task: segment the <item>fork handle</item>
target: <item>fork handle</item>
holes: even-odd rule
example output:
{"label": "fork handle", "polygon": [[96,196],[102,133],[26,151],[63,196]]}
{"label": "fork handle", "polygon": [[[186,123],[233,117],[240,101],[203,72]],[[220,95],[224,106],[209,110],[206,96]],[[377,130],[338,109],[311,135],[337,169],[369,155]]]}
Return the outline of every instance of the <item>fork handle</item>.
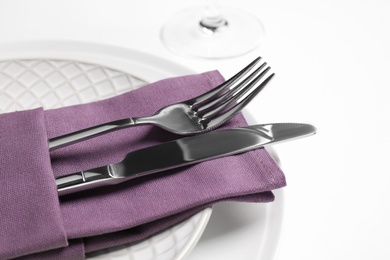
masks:
{"label": "fork handle", "polygon": [[147,121],[141,120],[144,118],[139,118],[133,117],[135,118],[128,118],[110,122],[102,124],[81,130],[60,136],[50,139],[49,140],[49,152],[72,144],[76,143],[107,133],[127,127],[148,123]]}

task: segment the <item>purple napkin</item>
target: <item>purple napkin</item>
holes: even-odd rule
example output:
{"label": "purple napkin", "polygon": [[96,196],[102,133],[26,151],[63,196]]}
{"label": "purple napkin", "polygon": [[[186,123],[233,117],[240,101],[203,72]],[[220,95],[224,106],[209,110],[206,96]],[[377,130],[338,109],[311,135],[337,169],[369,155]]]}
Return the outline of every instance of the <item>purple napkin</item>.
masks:
{"label": "purple napkin", "polygon": [[[196,96],[223,82],[222,77],[217,71],[200,74],[163,80],[133,91],[108,99],[92,103],[45,111],[38,109],[0,115],[0,154],[1,158],[0,173],[1,188],[0,193],[1,212],[0,217],[0,259],[20,257],[24,259],[83,259],[86,253],[105,248],[141,240],[168,228],[217,202],[227,200],[247,202],[271,202],[274,198],[271,190],[285,186],[284,175],[264,148],[243,154],[209,161],[136,179],[132,181],[60,197],[57,196],[54,178],[83,170],[121,161],[129,151],[178,138],[179,137],[153,126],[140,126],[121,130],[49,153],[46,139],[94,125],[131,116],[151,115],[161,107]],[[238,115],[222,127],[227,128],[247,125],[242,115]]]}

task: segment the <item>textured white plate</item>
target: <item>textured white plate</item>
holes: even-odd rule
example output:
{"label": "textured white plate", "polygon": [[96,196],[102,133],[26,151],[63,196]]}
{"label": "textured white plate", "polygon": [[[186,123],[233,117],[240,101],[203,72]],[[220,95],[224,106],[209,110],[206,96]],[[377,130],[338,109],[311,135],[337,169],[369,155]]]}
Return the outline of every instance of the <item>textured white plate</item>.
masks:
{"label": "textured white plate", "polygon": [[[102,99],[143,86],[148,82],[152,82],[164,78],[193,73],[193,72],[181,66],[162,59],[139,52],[106,46],[80,43],[48,42],[31,42],[0,45],[0,113],[37,107],[51,108],[60,107]],[[134,245],[126,245],[96,253],[88,257],[95,259],[120,259],[145,260],[152,259],[159,260],[182,259],[189,253],[198,241],[206,226],[212,211],[208,208],[179,224],[151,238]]]}

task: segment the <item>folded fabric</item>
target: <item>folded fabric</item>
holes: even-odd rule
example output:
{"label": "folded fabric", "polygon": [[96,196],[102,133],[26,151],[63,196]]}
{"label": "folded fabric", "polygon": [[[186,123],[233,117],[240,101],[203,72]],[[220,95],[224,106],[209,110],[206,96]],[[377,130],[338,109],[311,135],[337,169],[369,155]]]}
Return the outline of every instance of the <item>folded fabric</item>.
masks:
{"label": "folded fabric", "polygon": [[[150,115],[163,106],[190,98],[200,94],[223,82],[223,77],[216,71],[198,74],[163,80],[124,94],[97,102],[44,111],[39,109],[0,115],[0,137],[2,144],[0,148],[1,163],[0,168],[0,179],[1,183],[0,198],[1,207],[0,258],[5,259],[19,257],[23,259],[84,259],[86,253],[101,249],[142,240],[174,225],[216,202],[227,200],[254,202],[271,202],[274,198],[271,190],[285,186],[285,179],[283,173],[265,150],[261,149],[243,154],[222,158],[143,177],[116,185],[104,187],[59,197],[56,192],[55,178],[76,172],[121,161],[128,152],[144,147],[175,139],[180,137],[153,126],[138,126],[117,131],[48,153],[47,139],[95,125],[132,116]],[[246,125],[245,119],[240,113],[221,128],[232,128]]]}
{"label": "folded fabric", "polygon": [[56,189],[53,185],[54,177],[51,169],[49,153],[47,149],[47,139],[43,112],[42,108],[34,110],[0,115],[0,235],[0,259],[6,259],[29,253],[33,253],[37,250],[49,250],[53,248],[68,246],[67,239],[64,227]]}

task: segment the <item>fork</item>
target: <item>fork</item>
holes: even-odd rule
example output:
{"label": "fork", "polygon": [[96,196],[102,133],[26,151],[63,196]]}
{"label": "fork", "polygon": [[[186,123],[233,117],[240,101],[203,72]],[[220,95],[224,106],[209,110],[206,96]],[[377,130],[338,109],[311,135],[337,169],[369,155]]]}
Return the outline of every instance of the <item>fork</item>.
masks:
{"label": "fork", "polygon": [[197,134],[214,129],[218,127],[230,119],[244,108],[268,83],[273,77],[275,73],[260,81],[268,72],[270,68],[265,62],[256,67],[262,57],[258,57],[235,75],[223,83],[203,94],[183,102],[169,105],[160,109],[153,116],[127,118],[102,124],[53,138],[49,140],[49,150],[52,151],[84,140],[127,127],[148,124],[154,125],[173,133],[181,135],[186,135]]}

